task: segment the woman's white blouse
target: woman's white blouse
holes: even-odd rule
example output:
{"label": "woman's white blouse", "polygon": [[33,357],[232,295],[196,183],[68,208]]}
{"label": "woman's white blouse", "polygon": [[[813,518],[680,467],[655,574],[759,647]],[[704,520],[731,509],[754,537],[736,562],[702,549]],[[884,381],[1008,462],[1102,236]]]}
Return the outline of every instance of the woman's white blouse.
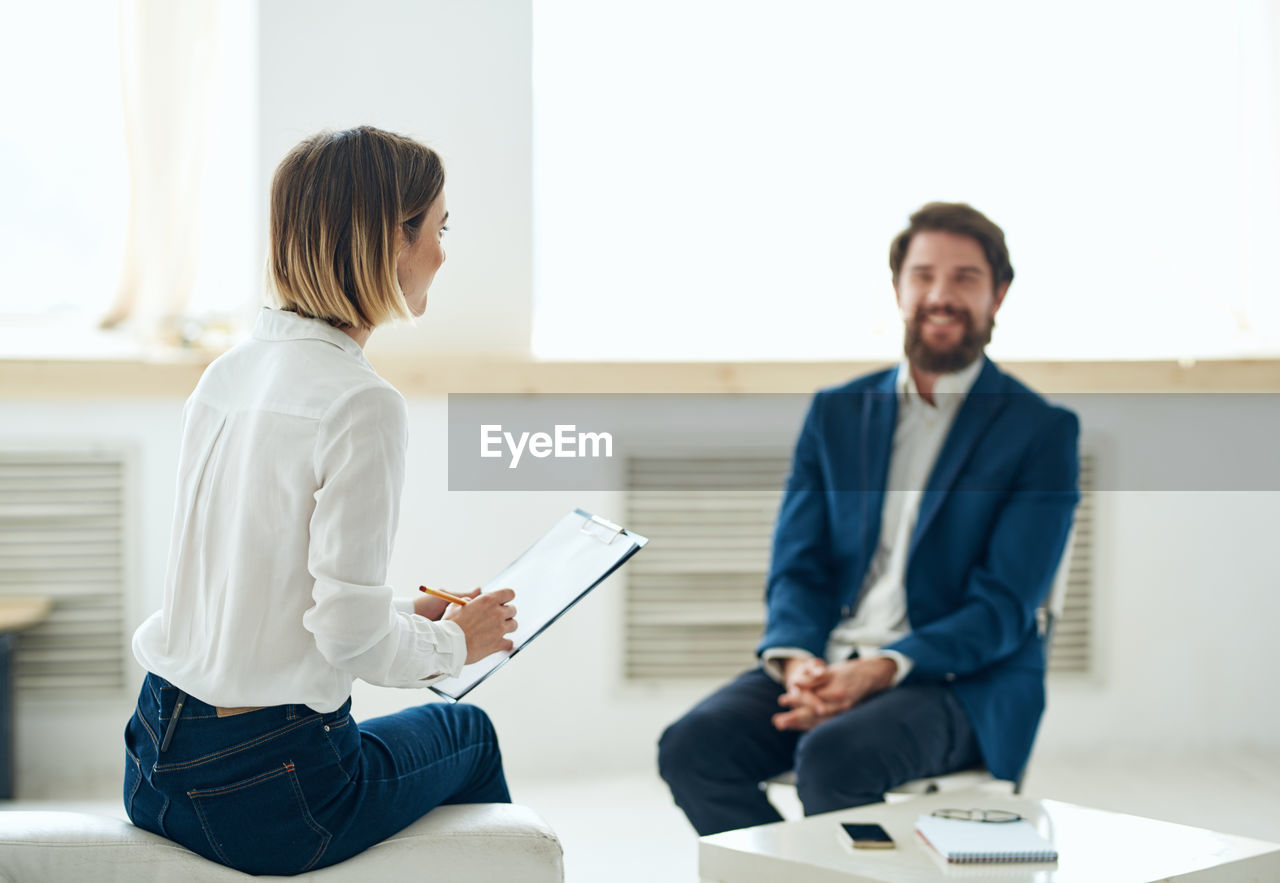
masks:
{"label": "woman's white blouse", "polygon": [[354,678],[386,686],[417,687],[460,672],[466,656],[464,632],[453,622],[433,622],[412,613],[412,601],[393,602],[387,571],[397,527],[407,447],[407,408],[401,395],[374,372],[356,341],[332,326],[285,311],[263,309],[251,338],[211,363],[185,406],[173,528],[162,607],[135,632],[132,650],[141,665],[206,703],[231,707],[303,703],[320,712],[334,711],[348,698]]}

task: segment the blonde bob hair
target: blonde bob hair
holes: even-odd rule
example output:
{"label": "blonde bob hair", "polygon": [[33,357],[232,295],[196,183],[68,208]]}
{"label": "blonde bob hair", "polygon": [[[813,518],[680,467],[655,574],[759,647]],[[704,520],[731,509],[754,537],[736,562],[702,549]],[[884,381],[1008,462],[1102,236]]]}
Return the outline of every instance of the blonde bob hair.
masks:
{"label": "blonde bob hair", "polygon": [[322,319],[338,327],[373,328],[390,320],[411,318],[396,272],[398,230],[404,234],[404,246],[414,243],[421,232],[427,211],[443,190],[445,171],[437,153],[412,139],[364,125],[350,130],[320,133],[301,142],[279,164],[273,178],[270,201],[269,292],[274,305],[305,317]]}

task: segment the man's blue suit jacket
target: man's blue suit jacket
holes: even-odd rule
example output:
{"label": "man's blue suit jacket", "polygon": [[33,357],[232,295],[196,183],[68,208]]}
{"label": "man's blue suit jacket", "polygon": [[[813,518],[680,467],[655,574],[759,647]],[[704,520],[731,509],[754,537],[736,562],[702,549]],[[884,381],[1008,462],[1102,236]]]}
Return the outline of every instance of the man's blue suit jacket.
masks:
{"label": "man's blue suit jacket", "polygon": [[[987,360],[955,419],[925,488],[908,553],[905,582],[910,634],[889,646],[915,661],[905,683],[948,684],[968,715],[988,770],[998,778],[1016,780],[1027,762],[1044,705],[1045,648],[1036,628],[1036,610],[1048,594],[1066,544],[1078,498],[1078,420],[1072,412],[1050,404]],[[823,657],[830,632],[855,606],[878,543],[898,403],[895,367],[816,394],[801,432],[777,522],[767,592],[767,626],[759,648],[798,647]]]}

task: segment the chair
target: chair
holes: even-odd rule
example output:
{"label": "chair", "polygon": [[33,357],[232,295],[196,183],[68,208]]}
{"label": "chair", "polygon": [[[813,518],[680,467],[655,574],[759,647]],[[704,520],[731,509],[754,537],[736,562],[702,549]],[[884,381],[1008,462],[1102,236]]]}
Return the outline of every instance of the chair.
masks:
{"label": "chair", "polygon": [[[977,787],[998,781],[983,765],[941,775],[912,780],[894,788],[885,796],[890,800],[922,794],[943,793]],[[1037,632],[1044,641],[1047,656],[1052,644],[1054,629],[1064,610],[1069,581],[1071,556],[1075,538],[1074,526],[1069,534],[1048,596],[1043,604],[1037,609],[1036,618]],[[787,771],[762,783],[762,787],[775,786],[795,787],[795,771]],[[1026,771],[1026,766],[1011,784],[1013,794],[1021,794]]]}
{"label": "chair", "polygon": [[205,859],[175,843],[135,827],[123,819],[71,812],[0,811],[0,881],[89,880],[104,883],[167,883],[174,880],[196,883],[284,879],[322,883],[431,879],[471,883],[517,880],[532,883],[563,883],[563,850],[555,834],[532,809],[510,803],[440,806],[392,837],[341,863],[288,878],[272,876],[252,877]]}

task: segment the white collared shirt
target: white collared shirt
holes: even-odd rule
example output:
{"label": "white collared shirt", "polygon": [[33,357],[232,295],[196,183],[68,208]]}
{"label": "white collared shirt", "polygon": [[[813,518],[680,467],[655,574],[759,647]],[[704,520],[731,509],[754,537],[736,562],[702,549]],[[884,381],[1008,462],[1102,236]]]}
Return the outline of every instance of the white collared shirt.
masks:
{"label": "white collared shirt", "polygon": [[[933,391],[935,405],[930,405],[919,394],[905,359],[899,367],[897,376],[898,406],[878,544],[854,609],[831,632],[825,654],[828,663],[846,660],[855,650],[861,659],[888,655],[898,663],[894,686],[907,676],[914,662],[897,651],[879,649],[911,632],[906,603],[905,581],[907,557],[923,492],[959,408],[981,372],[985,359],[980,357],[960,371],[939,377]],[[798,648],[769,648],[761,655],[765,671],[780,682],[782,678],[782,659],[812,654]]]}
{"label": "white collared shirt", "polygon": [[185,406],[171,545],[162,607],[134,633],[133,652],[141,665],[208,704],[233,707],[303,703],[320,712],[334,711],[348,698],[355,677],[385,686],[418,687],[461,671],[467,652],[461,627],[413,615],[411,601],[394,601],[387,571],[397,527],[407,448],[407,408],[400,394],[374,372],[356,341],[331,325],[282,310],[263,309],[251,338],[212,362]]}

